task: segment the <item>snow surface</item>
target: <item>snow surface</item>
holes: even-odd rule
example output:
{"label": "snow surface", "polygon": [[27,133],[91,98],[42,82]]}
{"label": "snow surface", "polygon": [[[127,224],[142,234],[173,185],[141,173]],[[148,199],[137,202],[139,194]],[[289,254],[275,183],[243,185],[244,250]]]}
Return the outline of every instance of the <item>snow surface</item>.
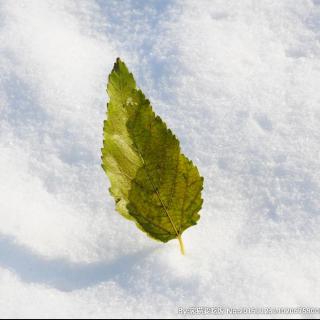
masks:
{"label": "snow surface", "polygon": [[[0,317],[21,317],[178,317],[178,307],[202,306],[251,307],[281,306],[286,307],[305,306],[320,307],[320,0],[310,0],[112,1],[24,1],[0,0]],[[181,257],[175,240],[164,246],[148,239],[131,223],[123,219],[115,212],[113,200],[108,194],[108,181],[100,166],[100,152],[107,97],[105,93],[106,78],[117,56],[121,57],[135,74],[138,84],[151,100],[155,109],[179,137],[184,153],[196,163],[205,179],[204,202],[200,223],[184,234],[187,257]]]}

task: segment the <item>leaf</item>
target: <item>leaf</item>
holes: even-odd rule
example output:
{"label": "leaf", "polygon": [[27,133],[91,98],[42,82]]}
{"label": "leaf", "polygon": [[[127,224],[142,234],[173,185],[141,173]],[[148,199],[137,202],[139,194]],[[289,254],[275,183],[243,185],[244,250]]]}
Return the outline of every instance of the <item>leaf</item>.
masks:
{"label": "leaf", "polygon": [[116,209],[126,218],[134,221],[139,228],[155,239],[164,242],[174,239],[179,239],[182,253],[184,251],[181,235],[188,228],[196,224],[200,217],[198,213],[202,206],[201,192],[203,188],[203,179],[191,161],[181,153],[179,141],[162,120],[153,111],[150,103],[136,86],[133,76],[122,61],[118,58],[110,75],[107,89],[110,99],[108,106],[107,119],[104,124],[104,142],[102,152],[102,166],[109,178],[111,183],[110,192],[116,200]]}

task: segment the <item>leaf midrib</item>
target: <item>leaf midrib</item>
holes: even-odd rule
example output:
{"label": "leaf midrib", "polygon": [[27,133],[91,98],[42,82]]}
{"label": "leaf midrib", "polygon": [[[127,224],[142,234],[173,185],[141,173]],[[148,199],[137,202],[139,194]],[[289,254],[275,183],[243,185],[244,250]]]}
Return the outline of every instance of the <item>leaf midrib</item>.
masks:
{"label": "leaf midrib", "polygon": [[[147,166],[145,161],[140,151],[134,141],[133,140],[133,145],[137,152],[141,160],[143,165],[142,167],[145,171],[149,181],[161,204],[170,222],[177,237],[178,239],[181,235],[176,226],[161,197],[151,178],[147,169]],[[123,94],[123,90],[122,83],[120,75],[118,75],[120,82],[120,93],[122,104],[123,108],[125,104]],[[141,113],[140,109],[136,115],[137,118],[137,114]],[[153,126],[153,122],[152,120],[151,126]],[[137,89],[132,89],[135,90]]]}
{"label": "leaf midrib", "polygon": [[[181,236],[180,235],[176,226],[163,201],[160,195],[151,178],[147,169],[147,165],[138,147],[134,141],[133,140],[133,144],[141,160],[143,165],[142,167],[145,171],[148,179],[162,206],[170,222],[177,237]],[[137,114],[141,113],[140,109],[136,114],[135,119],[137,116]],[[153,120],[150,127],[150,132],[153,124]]]}

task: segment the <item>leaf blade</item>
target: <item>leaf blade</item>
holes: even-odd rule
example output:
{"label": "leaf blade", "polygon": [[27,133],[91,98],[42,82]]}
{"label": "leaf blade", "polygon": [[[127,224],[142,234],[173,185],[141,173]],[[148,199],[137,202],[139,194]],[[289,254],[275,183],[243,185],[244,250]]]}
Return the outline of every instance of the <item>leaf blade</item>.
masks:
{"label": "leaf blade", "polygon": [[[184,231],[197,223],[200,218],[199,212],[202,206],[201,192],[203,188],[203,179],[195,165],[187,157],[181,153],[179,141],[159,116],[155,115],[151,105],[142,92],[136,88],[134,80],[122,62],[117,60],[119,66],[115,67],[109,78],[108,91],[110,98],[108,110],[108,119],[104,129],[104,135],[105,139],[103,153],[103,166],[111,181],[111,193],[122,206],[116,209],[127,218],[135,221],[139,228],[155,239],[164,242],[177,238],[182,245],[181,235]],[[120,170],[127,177],[117,181],[113,175],[116,170]],[[125,147],[115,140],[117,135],[123,135]],[[123,151],[123,160],[118,159]],[[113,165],[116,161],[117,166]]]}

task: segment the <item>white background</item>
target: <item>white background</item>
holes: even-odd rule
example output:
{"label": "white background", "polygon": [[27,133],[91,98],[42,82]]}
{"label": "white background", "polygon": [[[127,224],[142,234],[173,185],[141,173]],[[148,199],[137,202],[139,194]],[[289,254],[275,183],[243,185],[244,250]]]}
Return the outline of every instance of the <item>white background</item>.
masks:
{"label": "white background", "polygon": [[[320,306],[320,21],[320,0],[118,1],[24,1],[0,0],[0,316],[8,317],[178,317],[178,306],[279,307]],[[176,241],[163,245],[151,240],[115,212],[113,199],[108,194],[109,183],[100,166],[100,153],[107,98],[105,91],[107,77],[117,56],[122,58],[135,75],[138,85],[151,100],[154,108],[179,137],[184,153],[194,161],[205,179],[204,203],[199,224],[184,234],[187,256],[182,258]]]}

